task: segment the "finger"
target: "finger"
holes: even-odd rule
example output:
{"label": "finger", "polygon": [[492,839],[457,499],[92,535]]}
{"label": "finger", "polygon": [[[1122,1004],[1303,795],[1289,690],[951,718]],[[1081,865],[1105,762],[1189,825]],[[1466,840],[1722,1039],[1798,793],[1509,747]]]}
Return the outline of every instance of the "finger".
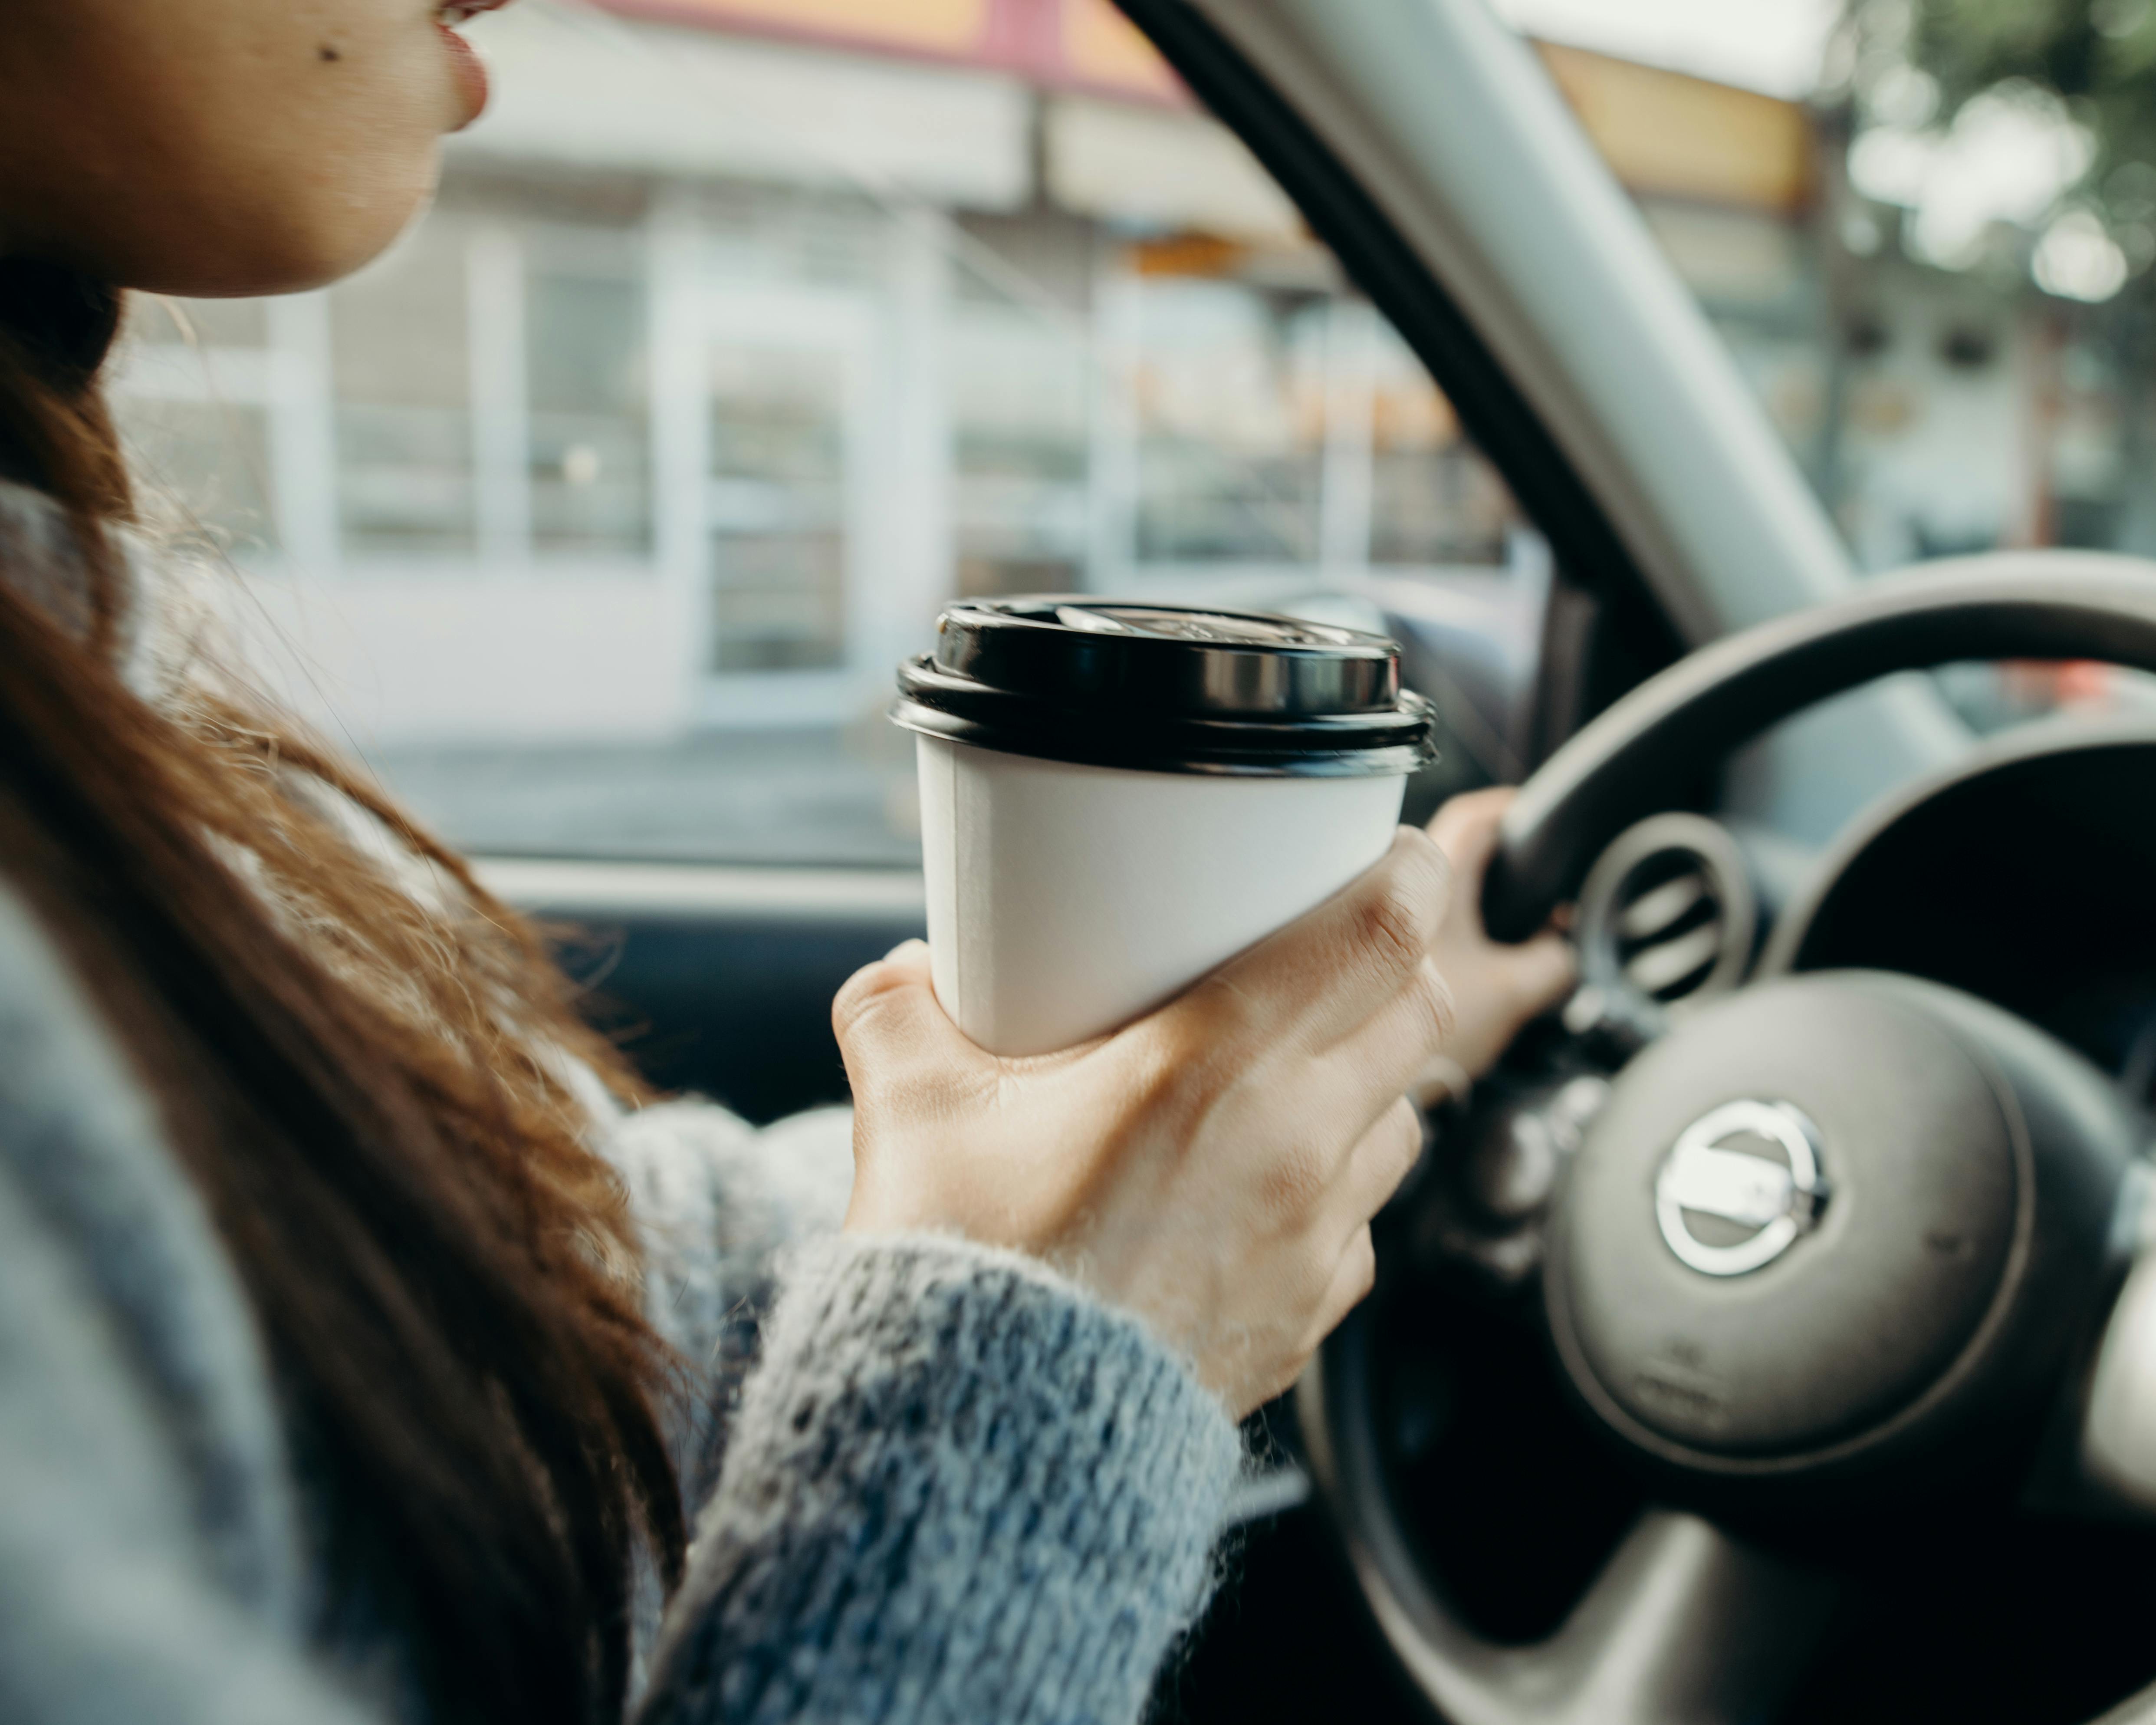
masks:
{"label": "finger", "polygon": [[1464,1106],[1471,1095],[1475,1078],[1460,1062],[1441,1052],[1419,1073],[1408,1093],[1419,1109],[1427,1111],[1449,1102]]}
{"label": "finger", "polygon": [[1366,1129],[1399,1096],[1410,1090],[1443,1049],[1456,1022],[1455,1004],[1449,985],[1434,962],[1426,959],[1390,1001],[1322,1054],[1312,1080],[1325,1094],[1325,1106],[1354,1130]]}
{"label": "finger", "polygon": [[1369,1294],[1376,1279],[1374,1247],[1370,1230],[1366,1224],[1350,1235],[1314,1319],[1308,1344],[1312,1353],[1358,1304]]}
{"label": "finger", "polygon": [[1443,916],[1450,873],[1443,855],[1425,834],[1403,827],[1384,858],[1334,896],[1227,965],[1164,1012],[1164,1019],[1190,1019],[1203,1031],[1224,1034],[1245,1045],[1272,1041],[1291,1029],[1305,1046],[1322,1047],[1353,1031],[1396,996],[1424,963]]}
{"label": "finger", "polygon": [[1429,825],[1430,834],[1451,862],[1461,891],[1479,891],[1481,878],[1500,839],[1502,817],[1517,794],[1514,787],[1498,787],[1455,796],[1444,803]]}
{"label": "finger", "polygon": [[1388,1203],[1420,1158],[1425,1142],[1422,1115],[1404,1095],[1397,1100],[1353,1147],[1331,1196],[1344,1241],[1362,1228]]}
{"label": "finger", "polygon": [[993,1059],[956,1028],[934,993],[930,952],[925,942],[905,942],[884,958],[858,971],[839,990],[833,1003],[832,1024],[849,1078],[857,1099],[870,1097],[907,1073],[928,1065],[947,1075],[993,1063]]}
{"label": "finger", "polygon": [[1565,998],[1578,983],[1578,956],[1572,944],[1558,934],[1548,932],[1518,946],[1502,949],[1506,961],[1505,973],[1514,1002],[1519,1024],[1536,1016]]}
{"label": "finger", "polygon": [[901,967],[929,977],[932,982],[932,954],[926,941],[918,937],[910,937],[894,947],[886,956],[884,963]]}

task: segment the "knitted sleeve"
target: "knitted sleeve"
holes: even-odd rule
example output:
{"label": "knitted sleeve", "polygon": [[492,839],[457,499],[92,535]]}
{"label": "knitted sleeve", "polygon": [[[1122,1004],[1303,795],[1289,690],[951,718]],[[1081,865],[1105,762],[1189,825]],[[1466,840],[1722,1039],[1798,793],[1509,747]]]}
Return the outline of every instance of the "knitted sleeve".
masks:
{"label": "knitted sleeve", "polygon": [[1213,1538],[1240,1461],[1237,1435],[1219,1405],[1138,1322],[1099,1305],[1029,1260],[940,1237],[824,1240],[796,1253],[737,1415],[721,1483],[700,1521],[689,1578],[673,1604],[642,1714],[643,1725],[841,1720],[974,1725],[1132,1721],[1144,1705],[1153,1672],[1204,1599]]}
{"label": "knitted sleeve", "polygon": [[188,1481],[156,1404],[60,1235],[0,1169],[0,1717],[16,1725],[105,1725],[118,1720],[162,1720],[175,1725],[383,1725],[388,1717],[342,1692],[282,1634],[232,1595],[188,1513]]}
{"label": "knitted sleeve", "polygon": [[346,1691],[300,1651],[297,1540],[275,1412],[243,1294],[193,1194],[163,1148],[157,1121],[33,918],[12,891],[0,886],[0,1717],[13,1725],[95,1725],[150,1719],[188,1725],[382,1725],[389,1712]]}
{"label": "knitted sleeve", "polygon": [[807,1239],[837,1232],[852,1183],[850,1109],[821,1108],[757,1131],[718,1105],[689,1097],[609,1117],[600,1142],[627,1185],[643,1246],[647,1316],[686,1368],[677,1395],[667,1399],[668,1435],[686,1509],[693,1517],[716,1487],[734,1404],[757,1348],[760,1328],[773,1297],[776,1261],[783,1249]]}

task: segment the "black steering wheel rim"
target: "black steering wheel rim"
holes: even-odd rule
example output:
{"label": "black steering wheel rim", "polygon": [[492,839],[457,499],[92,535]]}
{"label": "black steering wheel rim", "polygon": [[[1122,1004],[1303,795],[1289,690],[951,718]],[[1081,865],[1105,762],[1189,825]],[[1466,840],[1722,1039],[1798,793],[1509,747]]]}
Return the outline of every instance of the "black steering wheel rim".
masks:
{"label": "black steering wheel rim", "polygon": [[1591,862],[1618,833],[1653,809],[1659,788],[1712,762],[1732,747],[1820,701],[1890,674],[1969,660],[2095,660],[2156,672],[2156,562],[2112,554],[2061,551],[2005,552],[1932,564],[1917,572],[1881,578],[1832,602],[1757,626],[1701,649],[1630,691],[1567,742],[1527,782],[1507,814],[1483,890],[1485,922],[1499,939],[1526,939],[1576,890]]}
{"label": "black steering wheel rim", "polygon": [[[1964,559],[1875,583],[1840,600],[1749,630],[1695,654],[1624,697],[1560,749],[1525,786],[1507,815],[1484,891],[1485,918],[1500,938],[1527,937],[1574,892],[1597,855],[1628,825],[1662,807],[1666,787],[1690,782],[1735,746],[1826,698],[1886,675],[1962,660],[2008,658],[2100,660],[2156,671],[2156,562],[2091,553],[2034,551]],[[1556,1725],[1559,1722],[1758,1718],[1760,1697],[1789,1681],[1830,1609],[1825,1584],[1683,1511],[1650,1511],[1573,1615],[1552,1638],[1532,1648],[1498,1647],[1470,1631],[1422,1573],[1386,1492],[1370,1407],[1373,1325],[1359,1313],[1327,1346],[1297,1393],[1312,1466],[1367,1602],[1415,1687],[1455,1725]],[[2156,1686],[2102,1721],[2156,1719]]]}

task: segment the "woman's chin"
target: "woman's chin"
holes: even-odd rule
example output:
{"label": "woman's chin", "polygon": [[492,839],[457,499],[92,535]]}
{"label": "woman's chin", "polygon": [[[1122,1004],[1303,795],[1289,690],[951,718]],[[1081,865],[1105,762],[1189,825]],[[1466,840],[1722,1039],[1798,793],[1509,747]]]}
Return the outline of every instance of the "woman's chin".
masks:
{"label": "woman's chin", "polygon": [[131,289],[188,297],[229,298],[290,294],[324,287],[361,269],[389,248],[426,207],[434,192],[434,175],[430,170],[396,188],[377,187],[369,198],[344,198],[331,207],[306,211],[293,199],[280,199],[274,210],[232,213],[223,223],[188,224],[184,235],[160,244],[151,234],[105,260],[80,260],[94,273]]}

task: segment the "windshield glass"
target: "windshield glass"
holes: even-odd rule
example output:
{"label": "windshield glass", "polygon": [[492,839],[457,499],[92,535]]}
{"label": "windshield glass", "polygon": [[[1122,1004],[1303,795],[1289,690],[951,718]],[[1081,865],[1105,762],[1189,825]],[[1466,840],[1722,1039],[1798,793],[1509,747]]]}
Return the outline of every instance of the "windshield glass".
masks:
{"label": "windshield glass", "polygon": [[[1717,331],[1866,572],[1998,548],[2051,546],[2156,554],[2156,8],[2138,0],[2058,7],[1939,0],[1499,0],[1499,11],[1527,36]],[[1954,667],[1943,680],[1964,713],[1985,729],[2065,706],[2097,711],[2151,705],[2148,680],[2091,665]]]}
{"label": "windshield glass", "polygon": [[436,207],[387,257],[330,291],[264,302],[144,302],[120,361],[116,400],[139,466],[190,537],[238,573],[236,615],[256,674],[370,762],[424,820],[480,852],[773,862],[910,864],[917,855],[911,742],[883,720],[896,662],[926,646],[950,598],[1063,591],[1288,610],[1358,628],[1456,629],[1492,667],[1485,688],[1451,691],[1444,785],[1516,776],[1548,559],[1425,372],[1362,300],[1240,144],[1202,112],[1108,0],[523,0],[470,28],[495,73],[490,111],[450,145]]}

